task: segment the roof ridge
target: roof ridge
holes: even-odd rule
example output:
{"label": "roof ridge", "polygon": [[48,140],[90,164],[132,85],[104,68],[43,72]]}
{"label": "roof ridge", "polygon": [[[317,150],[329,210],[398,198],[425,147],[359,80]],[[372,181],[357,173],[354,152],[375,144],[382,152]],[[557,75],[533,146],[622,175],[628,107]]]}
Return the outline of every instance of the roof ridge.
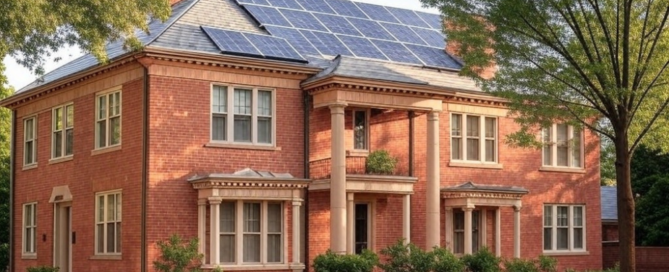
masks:
{"label": "roof ridge", "polygon": [[[188,7],[187,7],[176,17],[175,17],[171,23],[168,23],[168,25],[154,37],[144,44],[145,47],[150,45],[151,44],[159,38],[169,29],[177,22],[186,14],[198,3],[201,1],[199,0],[195,0],[190,3]],[[184,1],[181,1],[170,7],[172,10],[181,3],[184,3]]]}

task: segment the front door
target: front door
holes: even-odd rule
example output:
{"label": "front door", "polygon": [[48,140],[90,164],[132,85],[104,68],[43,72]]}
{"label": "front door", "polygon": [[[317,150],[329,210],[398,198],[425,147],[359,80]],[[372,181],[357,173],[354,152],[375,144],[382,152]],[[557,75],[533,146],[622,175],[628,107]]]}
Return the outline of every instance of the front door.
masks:
{"label": "front door", "polygon": [[71,248],[72,242],[71,219],[71,203],[56,203],[55,207],[54,249],[54,266],[59,267],[59,272],[71,272]]}

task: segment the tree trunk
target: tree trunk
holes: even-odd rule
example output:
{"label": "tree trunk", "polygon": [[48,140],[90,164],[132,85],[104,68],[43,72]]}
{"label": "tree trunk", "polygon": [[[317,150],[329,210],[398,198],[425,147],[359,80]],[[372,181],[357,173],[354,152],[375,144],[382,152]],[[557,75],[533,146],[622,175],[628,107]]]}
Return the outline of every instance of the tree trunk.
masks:
{"label": "tree trunk", "polygon": [[621,272],[635,272],[635,203],[631,186],[631,171],[630,167],[632,154],[629,150],[629,142],[626,134],[618,138],[615,143],[616,149],[616,161],[615,166],[616,170],[617,192],[617,207],[619,235],[619,259]]}

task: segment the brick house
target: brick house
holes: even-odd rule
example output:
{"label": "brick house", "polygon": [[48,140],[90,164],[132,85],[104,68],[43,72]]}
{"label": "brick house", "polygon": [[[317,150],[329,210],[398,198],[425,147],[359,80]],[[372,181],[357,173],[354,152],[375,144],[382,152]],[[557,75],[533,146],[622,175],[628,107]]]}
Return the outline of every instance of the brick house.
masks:
{"label": "brick house", "polygon": [[[547,144],[540,150],[513,147],[504,143],[505,136],[519,128],[500,99],[481,92],[474,82],[456,75],[461,63],[446,53],[439,15],[341,0],[184,0],[175,2],[170,20],[150,22],[150,34],[138,34],[146,48],[138,52],[126,52],[118,42],[107,45],[110,62],[102,66],[89,54],[66,64],[0,102],[13,111],[11,271],[22,271],[34,265],[56,265],[63,271],[153,271],[152,262],[160,255],[155,243],[174,234],[199,238],[205,268],[220,266],[227,271],[303,271],[309,268],[314,257],[328,249],[342,253],[356,253],[366,248],[378,251],[402,238],[425,248],[443,246],[460,255],[487,247],[498,256],[532,258],[541,254],[555,256],[563,267],[584,269],[601,268],[601,217],[599,189],[599,141],[596,134],[557,124],[536,133]],[[391,174],[370,173],[365,166],[370,155],[383,149],[398,160]]]}

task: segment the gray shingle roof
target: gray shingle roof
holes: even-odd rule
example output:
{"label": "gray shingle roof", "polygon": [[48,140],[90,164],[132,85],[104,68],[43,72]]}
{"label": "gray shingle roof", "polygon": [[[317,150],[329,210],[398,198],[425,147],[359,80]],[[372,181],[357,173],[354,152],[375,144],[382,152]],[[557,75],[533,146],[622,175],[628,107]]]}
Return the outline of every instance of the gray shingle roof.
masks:
{"label": "gray shingle roof", "polygon": [[618,221],[617,212],[617,196],[616,187],[608,186],[601,186],[601,216],[603,221]]}

